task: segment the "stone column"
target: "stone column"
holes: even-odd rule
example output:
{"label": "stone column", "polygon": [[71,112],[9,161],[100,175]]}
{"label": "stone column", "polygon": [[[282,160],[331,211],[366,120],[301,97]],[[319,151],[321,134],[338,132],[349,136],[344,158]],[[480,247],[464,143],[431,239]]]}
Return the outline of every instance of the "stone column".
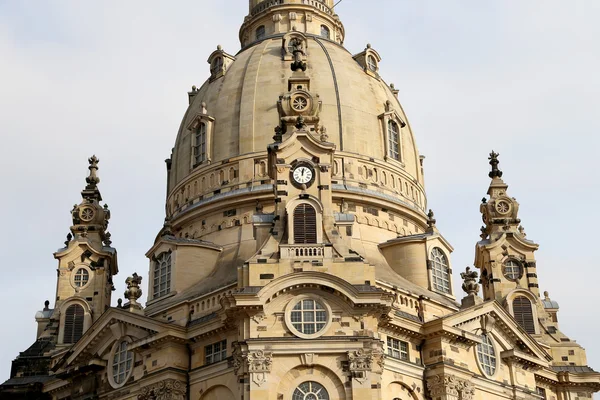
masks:
{"label": "stone column", "polygon": [[475,390],[474,385],[470,382],[456,377],[452,375],[441,374],[439,375],[435,375],[427,379],[427,387],[432,400],[473,400],[474,398]]}

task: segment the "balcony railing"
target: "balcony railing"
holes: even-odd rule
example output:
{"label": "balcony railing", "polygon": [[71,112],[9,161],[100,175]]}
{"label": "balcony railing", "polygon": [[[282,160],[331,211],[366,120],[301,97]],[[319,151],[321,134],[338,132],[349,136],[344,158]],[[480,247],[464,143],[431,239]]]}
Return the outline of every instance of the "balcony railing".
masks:
{"label": "balcony railing", "polygon": [[285,4],[291,4],[298,3],[312,6],[329,15],[333,15],[333,11],[325,4],[323,0],[302,0],[293,2],[289,0],[264,0],[253,8],[250,14],[252,17],[272,7]]}
{"label": "balcony railing", "polygon": [[332,258],[332,251],[331,247],[327,247],[321,244],[296,244],[292,245],[280,245],[281,257],[283,259],[295,259],[300,260],[315,259]]}

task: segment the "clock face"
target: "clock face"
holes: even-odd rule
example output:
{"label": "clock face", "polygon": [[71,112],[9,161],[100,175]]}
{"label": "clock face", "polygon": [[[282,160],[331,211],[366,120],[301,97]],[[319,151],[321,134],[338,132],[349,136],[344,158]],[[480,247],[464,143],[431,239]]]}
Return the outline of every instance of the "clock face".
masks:
{"label": "clock face", "polygon": [[313,172],[309,167],[302,165],[294,169],[293,174],[293,178],[296,183],[301,184],[307,184],[312,181],[313,177]]}

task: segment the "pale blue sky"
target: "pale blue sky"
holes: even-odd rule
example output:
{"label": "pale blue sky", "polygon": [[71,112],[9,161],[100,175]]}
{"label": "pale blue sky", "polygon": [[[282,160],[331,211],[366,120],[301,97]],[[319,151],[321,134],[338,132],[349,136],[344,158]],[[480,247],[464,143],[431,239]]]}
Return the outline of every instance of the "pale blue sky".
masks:
{"label": "pale blue sky", "polygon": [[[600,371],[600,347],[595,339],[600,326],[596,292],[600,275],[594,233],[600,222],[597,206],[600,90],[600,2],[593,0],[444,0],[385,0],[371,1],[345,0],[336,8],[347,30],[346,47],[355,54],[369,43],[382,54],[381,72],[387,83],[395,83],[425,160],[426,185],[430,207],[435,210],[439,228],[456,249],[451,260],[456,274],[472,263],[481,223],[478,206],[487,189],[487,155],[491,149],[498,151],[510,194],[521,202],[520,215],[529,237],[541,245],[537,255],[540,286],[562,305],[559,318],[564,331],[588,349],[589,364]],[[187,103],[187,90],[207,79],[209,68],[206,59],[219,43],[233,55],[239,50],[237,31],[248,9],[246,0],[219,1],[54,1],[0,0],[0,128],[5,145],[1,146],[2,221],[1,240],[6,287],[1,296],[5,320],[11,321],[11,329],[0,330],[0,381],[8,378],[11,360],[35,340],[34,313],[55,296],[56,263],[51,254],[61,246],[70,224],[70,210],[84,185],[88,157],[95,153],[100,159],[101,193],[112,210],[111,231],[118,252],[121,272],[115,279],[114,303],[123,294],[125,278],[135,271],[147,278],[148,264],[144,257],[162,223],[166,182],[164,160],[168,157]]]}

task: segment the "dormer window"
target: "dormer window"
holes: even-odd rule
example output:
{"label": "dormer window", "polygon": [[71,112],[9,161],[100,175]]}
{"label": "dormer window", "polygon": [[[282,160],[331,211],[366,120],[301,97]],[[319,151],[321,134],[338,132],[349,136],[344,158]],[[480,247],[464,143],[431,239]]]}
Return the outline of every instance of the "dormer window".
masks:
{"label": "dormer window", "polygon": [[264,25],[260,25],[256,30],[256,40],[263,40],[266,35],[266,29]]}
{"label": "dormer window", "polygon": [[433,290],[446,294],[451,294],[450,285],[450,277],[448,260],[446,256],[442,251],[442,250],[436,247],[431,252],[431,258],[430,262],[431,270],[431,283]]}
{"label": "dormer window", "polygon": [[206,149],[207,137],[207,126],[205,122],[201,122],[196,129],[194,140],[194,159],[195,165],[201,164],[202,162],[206,161],[207,157]]}
{"label": "dormer window", "polygon": [[323,38],[328,39],[330,39],[330,30],[327,26],[323,25],[321,25],[321,32],[320,36]]}
{"label": "dormer window", "polygon": [[166,252],[159,255],[155,262],[153,278],[153,298],[157,298],[165,295],[170,292],[171,280],[171,252]]}
{"label": "dormer window", "polygon": [[211,68],[211,74],[215,75],[222,70],[223,66],[223,58],[221,57],[217,57],[212,61]]}
{"label": "dormer window", "polygon": [[370,71],[375,72],[377,71],[377,62],[374,56],[370,55],[367,58],[367,64]]}
{"label": "dormer window", "polygon": [[388,143],[389,157],[398,161],[400,161],[400,128],[398,124],[392,120],[388,120]]}

